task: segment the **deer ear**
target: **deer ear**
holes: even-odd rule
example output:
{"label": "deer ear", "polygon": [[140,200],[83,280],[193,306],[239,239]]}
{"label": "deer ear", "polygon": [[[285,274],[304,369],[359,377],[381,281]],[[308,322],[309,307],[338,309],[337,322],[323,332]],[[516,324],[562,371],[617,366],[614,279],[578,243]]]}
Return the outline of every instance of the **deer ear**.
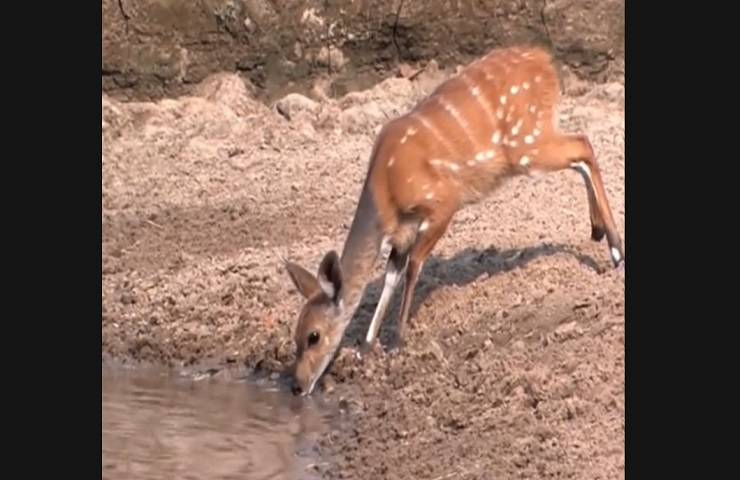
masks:
{"label": "deer ear", "polygon": [[285,267],[293,283],[299,292],[306,298],[310,298],[320,290],[319,283],[315,276],[302,267],[296,264],[286,260],[284,260]]}
{"label": "deer ear", "polygon": [[325,255],[319,267],[317,278],[318,278],[318,283],[321,289],[335,304],[339,302],[342,294],[342,273],[340,260],[336,251],[332,250]]}

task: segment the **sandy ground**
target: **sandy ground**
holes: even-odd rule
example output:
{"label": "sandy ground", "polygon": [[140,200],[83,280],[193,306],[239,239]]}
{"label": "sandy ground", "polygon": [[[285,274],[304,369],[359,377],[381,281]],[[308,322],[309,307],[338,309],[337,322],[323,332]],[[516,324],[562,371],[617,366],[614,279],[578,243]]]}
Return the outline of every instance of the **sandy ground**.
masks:
{"label": "sandy ground", "polygon": [[[349,478],[554,478],[609,479],[624,478],[624,272],[611,269],[606,243],[591,242],[586,190],[577,172],[566,172],[511,180],[487,201],[459,213],[422,273],[404,352],[388,354],[378,350],[359,364],[349,350],[365,331],[379,294],[380,277],[372,284],[347,336],[346,345],[326,378],[349,413],[347,426],[320,439],[319,450],[333,462],[316,468],[325,476]],[[196,96],[149,103],[120,103],[103,95],[102,344],[104,359],[151,362],[178,367],[239,365],[265,372],[279,372],[293,359],[292,330],[301,301],[280,264],[280,253],[314,270],[326,250],[341,247],[353,214],[376,129],[386,119],[406,111],[445,74],[432,71],[411,81],[398,77],[338,100],[313,101],[291,96],[277,106],[261,105],[237,76],[217,75],[204,82]],[[570,87],[561,109],[561,128],[589,135],[599,158],[609,198],[624,239],[624,92],[621,84]],[[400,295],[381,330],[381,343],[392,339]]]}

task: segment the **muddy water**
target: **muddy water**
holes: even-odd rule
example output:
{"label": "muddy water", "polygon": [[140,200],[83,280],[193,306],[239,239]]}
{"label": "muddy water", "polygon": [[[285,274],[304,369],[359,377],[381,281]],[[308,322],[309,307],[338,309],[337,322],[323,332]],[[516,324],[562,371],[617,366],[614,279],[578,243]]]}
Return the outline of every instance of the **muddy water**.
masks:
{"label": "muddy water", "polygon": [[318,478],[312,472],[320,460],[314,457],[312,445],[317,435],[328,428],[332,417],[330,409],[314,402],[296,398],[284,391],[243,382],[187,379],[162,372],[121,370],[104,368],[102,379],[102,431],[103,479],[113,480],[122,479],[297,479]]}

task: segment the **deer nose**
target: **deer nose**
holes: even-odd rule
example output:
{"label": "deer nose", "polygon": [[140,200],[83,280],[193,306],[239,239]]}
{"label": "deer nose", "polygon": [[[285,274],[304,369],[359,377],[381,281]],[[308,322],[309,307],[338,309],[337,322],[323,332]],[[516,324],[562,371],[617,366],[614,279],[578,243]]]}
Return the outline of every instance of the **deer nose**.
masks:
{"label": "deer nose", "polygon": [[302,389],[298,383],[294,381],[293,380],[291,387],[292,394],[297,396],[302,394]]}

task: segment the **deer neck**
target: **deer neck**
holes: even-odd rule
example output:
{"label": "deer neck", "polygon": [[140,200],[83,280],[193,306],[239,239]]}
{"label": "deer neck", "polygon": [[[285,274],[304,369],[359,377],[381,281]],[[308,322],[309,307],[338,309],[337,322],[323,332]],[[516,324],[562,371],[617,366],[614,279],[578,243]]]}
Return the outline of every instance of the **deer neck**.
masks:
{"label": "deer neck", "polygon": [[363,188],[355,215],[341,255],[341,262],[343,274],[344,304],[348,307],[349,319],[359,305],[366,286],[370,281],[381,247],[383,234],[380,227],[378,211],[367,181]]}

